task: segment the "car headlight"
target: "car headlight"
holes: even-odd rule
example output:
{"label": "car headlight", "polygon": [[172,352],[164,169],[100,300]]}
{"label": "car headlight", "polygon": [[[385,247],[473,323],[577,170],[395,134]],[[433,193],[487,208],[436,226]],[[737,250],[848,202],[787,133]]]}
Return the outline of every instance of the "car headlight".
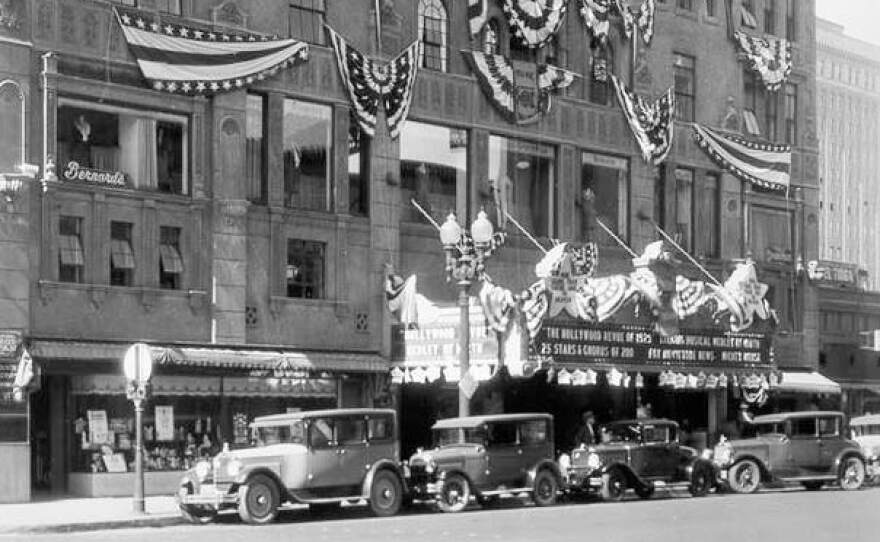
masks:
{"label": "car headlight", "polygon": [[591,469],[595,470],[602,466],[602,462],[601,457],[595,453],[590,453],[587,457],[587,466]]}
{"label": "car headlight", "polygon": [[242,463],[236,459],[232,459],[226,466],[226,474],[230,477],[234,477],[238,475],[242,467]]}
{"label": "car headlight", "polygon": [[428,474],[432,474],[436,469],[437,465],[435,461],[432,459],[428,459],[430,460],[426,461],[425,468],[425,472]]}
{"label": "car headlight", "polygon": [[721,466],[725,466],[729,464],[732,458],[733,450],[731,446],[726,444],[718,444],[714,449],[713,454],[713,459],[716,464]]}
{"label": "car headlight", "polygon": [[199,482],[203,482],[208,476],[211,472],[212,468],[211,463],[207,461],[199,461],[195,467],[195,472],[199,481]]}
{"label": "car headlight", "polygon": [[559,457],[557,462],[559,467],[560,471],[564,473],[570,469],[571,465],[571,458],[568,454],[562,453]]}

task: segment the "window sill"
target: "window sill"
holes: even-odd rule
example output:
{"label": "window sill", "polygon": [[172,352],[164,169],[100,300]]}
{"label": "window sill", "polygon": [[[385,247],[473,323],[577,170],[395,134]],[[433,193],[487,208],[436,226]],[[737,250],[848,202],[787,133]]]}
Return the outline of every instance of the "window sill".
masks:
{"label": "window sill", "polygon": [[139,287],[135,286],[129,287],[84,283],[65,282],[45,280],[38,280],[38,288],[41,301],[45,306],[54,301],[58,292],[63,290],[84,292],[88,294],[92,307],[96,310],[100,309],[108,293],[113,292],[139,296],[141,303],[146,311],[151,311],[162,298],[176,297],[180,298],[187,297],[191,309],[194,313],[199,311],[205,306],[208,293],[203,290],[164,289]]}
{"label": "window sill", "polygon": [[347,314],[348,310],[348,304],[344,301],[327,298],[316,299],[312,298],[300,298],[274,295],[270,296],[269,305],[270,312],[275,319],[279,318],[286,307],[292,306],[318,308],[319,309],[333,309],[337,318],[341,318]]}
{"label": "window sill", "polygon": [[140,189],[131,187],[117,188],[110,187],[94,184],[85,184],[80,182],[59,180],[48,184],[49,189],[90,193],[100,192],[98,193],[111,194],[132,197],[151,198],[184,202],[188,203],[193,199],[189,194],[178,194],[156,190]]}

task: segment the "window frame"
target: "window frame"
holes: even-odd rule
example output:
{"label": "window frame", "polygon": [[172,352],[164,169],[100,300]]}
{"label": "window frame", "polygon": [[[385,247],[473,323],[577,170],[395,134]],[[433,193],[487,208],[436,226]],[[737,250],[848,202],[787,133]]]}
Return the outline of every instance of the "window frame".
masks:
{"label": "window frame", "polygon": [[[714,185],[714,196],[710,202],[704,197],[700,199],[700,204],[696,206],[695,211],[702,211],[694,231],[709,232],[708,238],[700,236],[695,240],[693,252],[710,259],[718,259],[721,255],[721,208],[722,176],[720,172],[712,171],[706,171],[703,176],[703,181],[701,185],[701,192],[705,193],[707,188],[710,184]],[[704,223],[707,217],[705,213],[705,203],[711,203],[711,216],[707,218],[712,223]]]}
{"label": "window frame", "polygon": [[[78,283],[84,283],[85,277],[85,256],[83,239],[85,218],[81,216],[71,215],[58,215],[58,278],[59,282]],[[75,254],[78,254],[79,263],[65,263],[63,252],[73,250]],[[73,229],[74,233],[63,233],[62,221],[69,221],[76,225]],[[66,247],[62,246],[62,239],[69,238],[75,240],[75,248]],[[68,267],[73,274],[73,280],[67,280],[64,268]],[[64,241],[65,244],[70,241]]]}
{"label": "window frame", "polygon": [[[675,102],[675,120],[686,122],[696,122],[696,101],[697,90],[696,67],[696,57],[679,52],[673,52],[673,70]],[[689,76],[690,86],[690,94],[679,88],[678,82],[680,74]],[[687,105],[686,115],[682,115],[684,104]],[[683,65],[681,61],[688,61],[690,65]]]}
{"label": "window frame", "polygon": [[[328,292],[327,253],[327,242],[321,241],[289,237],[287,241],[285,264],[284,282],[285,286],[285,298],[292,299],[323,300],[329,299]],[[320,247],[320,262],[319,279],[317,283],[297,282],[292,282],[292,277],[288,276],[290,270],[295,264],[290,262],[292,258],[296,253],[290,249],[296,243],[300,243],[303,249]],[[313,288],[317,290],[316,294],[309,297],[305,295],[291,295],[291,286],[296,287],[300,287],[304,291],[308,288]]]}
{"label": "window frame", "polygon": [[[447,73],[449,58],[448,50],[449,34],[449,11],[442,0],[419,0],[417,9],[418,39],[423,43],[420,51],[419,66],[426,69]],[[437,35],[441,38],[439,42],[428,41],[427,23],[429,20],[438,22]],[[430,46],[438,49],[439,57],[427,54]],[[439,58],[439,67],[435,65],[428,65],[428,58]]]}
{"label": "window frame", "polygon": [[[324,30],[324,24],[326,21],[326,5],[325,0],[288,0],[288,36],[299,39],[308,43],[324,46],[327,45],[327,36]],[[310,31],[308,37],[302,32],[297,33],[301,35],[295,35],[294,28],[292,21],[294,14],[299,14],[301,26],[296,30],[302,31],[305,27],[306,15],[311,19],[308,22],[310,26]]]}
{"label": "window frame", "polygon": [[[695,196],[696,171],[693,168],[677,166],[673,172],[673,176],[675,200],[675,213],[672,231],[673,237],[681,233],[680,228],[681,225],[686,225],[688,229],[686,233],[687,237],[675,240],[688,252],[693,252],[695,241],[694,235],[696,230]],[[687,203],[689,207],[689,212],[687,217],[688,223],[681,222],[682,217],[679,212],[681,203],[679,196],[680,191],[679,184],[687,181],[679,177],[678,172],[685,172],[689,174],[689,197],[690,201]]]}
{"label": "window frame", "polygon": [[786,31],[785,38],[789,41],[793,42],[797,41],[797,15],[796,0],[786,0],[786,17],[785,21],[786,25]]}
{"label": "window frame", "polygon": [[[626,242],[630,240],[631,230],[630,212],[632,204],[632,165],[629,157],[625,156],[589,150],[580,148],[580,179],[579,188],[581,195],[586,189],[584,185],[584,168],[588,166],[599,167],[618,171],[618,183],[620,183],[619,172],[623,171],[625,178],[624,182],[626,195],[625,202],[618,201],[618,224],[605,224],[613,229],[614,233]],[[622,161],[624,168],[616,167],[610,164],[604,165],[596,163],[604,159],[614,161]],[[600,218],[596,191],[592,189],[594,197],[594,210],[596,214],[596,218]],[[618,184],[617,192],[619,198],[622,185]],[[600,238],[605,239],[606,235],[603,230]],[[582,223],[581,227],[582,233],[586,226]],[[623,222],[623,230],[619,229]]]}
{"label": "window frame", "polygon": [[784,140],[788,144],[796,147],[798,140],[798,125],[797,121],[798,109],[798,84],[787,82],[784,86],[784,104],[785,126]]}
{"label": "window frame", "polygon": [[[602,106],[609,107],[614,105],[612,84],[610,78],[613,69],[614,61],[614,51],[610,43],[596,50],[592,50],[590,57],[589,76],[589,84],[584,85],[585,89],[585,98],[589,103]],[[596,62],[604,59],[606,72],[605,81],[595,79]]]}
{"label": "window frame", "polygon": [[[248,104],[246,108],[245,133],[245,174],[247,186],[247,198],[249,202],[260,205],[268,204],[268,100],[268,96],[262,93],[248,92],[245,97]],[[248,125],[252,117],[250,103],[253,103],[256,99],[260,99],[260,129],[259,178],[251,174],[256,165],[252,160],[251,152],[249,150],[249,141],[256,138],[248,138]],[[260,189],[256,190],[255,182],[259,184]]]}
{"label": "window frame", "polygon": [[764,14],[763,29],[766,34],[776,34],[776,0],[764,0]]}
{"label": "window frame", "polygon": [[[109,258],[110,269],[109,278],[109,284],[112,286],[125,287],[133,287],[137,265],[137,260],[133,245],[135,223],[115,220],[111,220],[109,230],[110,235]],[[132,267],[119,266],[115,262],[114,254],[116,254],[114,246],[116,242],[125,243],[128,247],[128,255],[130,255],[132,260]],[[122,237],[116,235],[115,227],[120,228],[127,233]]]}
{"label": "window frame", "polygon": [[[183,289],[183,280],[185,269],[183,257],[181,249],[181,238],[183,234],[182,228],[178,226],[171,226],[161,225],[160,228],[158,258],[159,274],[159,289],[179,290]],[[180,267],[179,271],[168,271],[165,267],[165,258],[163,247],[167,247],[176,254],[177,262],[179,262]]]}
{"label": "window frame", "polygon": [[[334,183],[335,131],[334,107],[330,104],[291,96],[284,96],[282,102],[281,136],[282,140],[282,166],[283,204],[285,208],[329,213],[333,211],[334,201],[333,202]],[[288,179],[287,160],[284,156],[288,151],[283,144],[288,129],[286,108],[288,103],[303,104],[326,111],[327,116],[320,119],[326,120],[327,126],[326,150],[324,162],[324,207],[318,208],[301,203],[294,203],[292,195],[297,192],[289,189],[293,181]],[[300,153],[300,162],[302,159],[302,153]]]}

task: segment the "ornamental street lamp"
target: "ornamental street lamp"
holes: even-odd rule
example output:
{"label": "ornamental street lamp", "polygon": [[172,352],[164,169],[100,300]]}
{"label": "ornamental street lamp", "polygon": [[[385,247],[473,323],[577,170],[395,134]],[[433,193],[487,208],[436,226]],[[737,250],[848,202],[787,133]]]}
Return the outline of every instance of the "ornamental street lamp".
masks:
{"label": "ornamental street lamp", "polygon": [[152,370],[152,359],[149,346],[143,343],[134,343],[126,352],[123,365],[124,373],[128,383],[126,390],[127,398],[133,401],[135,409],[135,425],[136,437],[135,460],[135,474],[133,504],[133,511],[140,513],[145,513],[143,454],[143,434],[142,425],[143,403],[147,395],[147,388]]}
{"label": "ornamental street lamp", "polygon": [[470,394],[462,385],[468,377],[470,356],[469,297],[469,290],[472,283],[481,278],[484,272],[484,262],[504,240],[504,233],[494,233],[493,226],[482,208],[471,226],[469,234],[459,225],[454,213],[450,213],[439,230],[440,237],[446,256],[446,274],[447,282],[455,280],[459,288],[458,303],[460,308],[459,337],[459,355],[460,373],[459,396],[459,416],[469,416]]}

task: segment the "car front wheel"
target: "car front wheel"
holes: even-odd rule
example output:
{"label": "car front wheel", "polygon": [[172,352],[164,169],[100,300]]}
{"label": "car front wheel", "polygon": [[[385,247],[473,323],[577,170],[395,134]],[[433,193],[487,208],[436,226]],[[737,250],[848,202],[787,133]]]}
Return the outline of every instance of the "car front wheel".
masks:
{"label": "car front wheel", "polygon": [[395,474],[387,470],[380,470],[374,476],[370,491],[370,507],[374,515],[382,517],[391,516],[397,514],[402,504],[402,484]]}
{"label": "car front wheel", "polygon": [[534,484],[533,496],[533,500],[536,506],[552,506],[556,501],[558,489],[558,484],[555,475],[545,468],[537,473]]}
{"label": "car front wheel", "polygon": [[712,479],[714,475],[712,468],[704,464],[699,464],[693,469],[689,491],[693,497],[702,497],[707,495],[712,486]]}
{"label": "car front wheel", "polygon": [[865,476],[865,466],[863,461],[857,457],[851,456],[844,459],[841,465],[839,473],[839,483],[842,489],[847,490],[855,490],[860,488],[864,482]]}
{"label": "car front wheel", "polygon": [[438,508],[443,512],[450,513],[459,512],[465,509],[469,501],[471,493],[470,486],[466,478],[458,474],[454,474],[447,477],[444,482],[442,489],[438,497],[437,502]]}
{"label": "car front wheel", "polygon": [[729,478],[728,482],[731,489],[737,493],[753,493],[758,489],[761,479],[760,470],[757,464],[751,460],[742,460],[733,465],[729,472]]}
{"label": "car front wheel", "polygon": [[239,496],[238,513],[243,521],[250,524],[264,524],[272,522],[277,515],[280,498],[280,493],[278,487],[271,479],[264,475],[255,475],[239,488]]}
{"label": "car front wheel", "polygon": [[610,501],[619,501],[623,499],[627,488],[627,482],[625,474],[618,468],[614,468],[602,477],[601,496],[603,500]]}

